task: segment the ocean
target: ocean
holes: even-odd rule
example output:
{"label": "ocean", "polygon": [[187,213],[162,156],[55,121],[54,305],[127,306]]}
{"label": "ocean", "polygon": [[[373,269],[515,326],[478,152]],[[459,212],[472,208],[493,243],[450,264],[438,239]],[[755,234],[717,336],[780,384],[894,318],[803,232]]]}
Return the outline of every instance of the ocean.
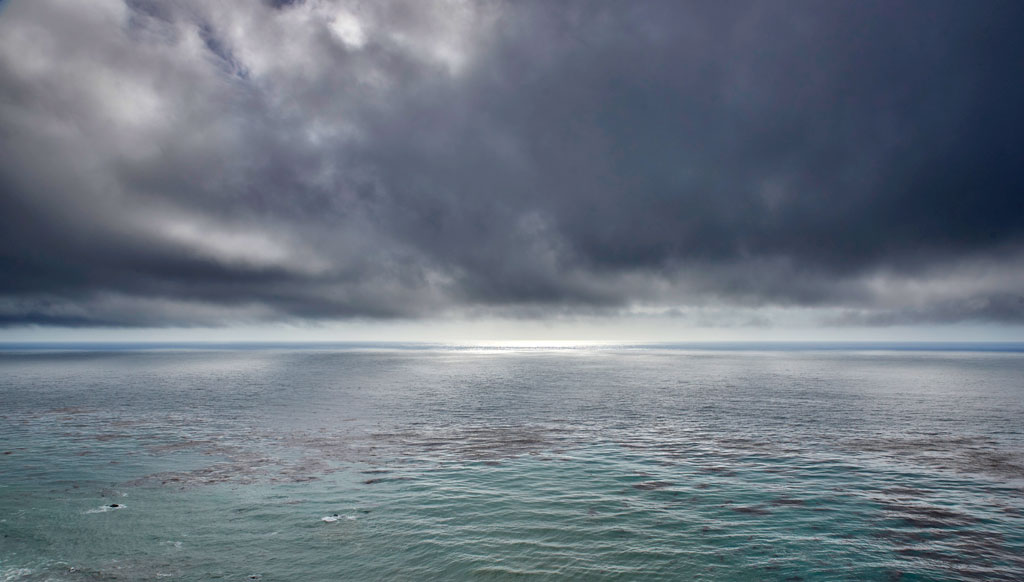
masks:
{"label": "ocean", "polygon": [[1019,346],[842,345],[478,346],[350,344],[296,346],[8,346],[0,355],[0,581],[179,580],[791,580],[1024,580],[1024,354]]}

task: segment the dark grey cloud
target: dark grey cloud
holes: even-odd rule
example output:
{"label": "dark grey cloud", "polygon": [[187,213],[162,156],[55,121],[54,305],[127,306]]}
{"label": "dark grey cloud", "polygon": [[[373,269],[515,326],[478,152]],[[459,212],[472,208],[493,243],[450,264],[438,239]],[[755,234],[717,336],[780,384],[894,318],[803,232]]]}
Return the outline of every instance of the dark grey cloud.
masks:
{"label": "dark grey cloud", "polygon": [[0,325],[201,325],[256,321],[498,314],[537,317],[557,313],[802,308],[828,311],[827,323],[890,324],[972,320],[1023,323],[1020,298],[1024,260],[1024,121],[1019,103],[1024,103],[1024,6],[1017,2],[698,3],[472,2],[224,2],[127,0],[91,2],[27,1],[8,3],[0,16]]}

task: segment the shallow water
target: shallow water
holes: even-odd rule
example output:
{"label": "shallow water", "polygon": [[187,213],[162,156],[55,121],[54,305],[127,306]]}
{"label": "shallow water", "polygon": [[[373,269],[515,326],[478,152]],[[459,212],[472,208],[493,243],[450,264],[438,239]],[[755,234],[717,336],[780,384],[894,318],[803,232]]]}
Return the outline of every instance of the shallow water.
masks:
{"label": "shallow water", "polygon": [[378,349],[30,351],[0,351],[0,580],[380,580],[553,578],[634,580],[1021,580],[1024,572],[1024,356],[1016,352],[896,351],[731,351],[597,347],[550,349]]}

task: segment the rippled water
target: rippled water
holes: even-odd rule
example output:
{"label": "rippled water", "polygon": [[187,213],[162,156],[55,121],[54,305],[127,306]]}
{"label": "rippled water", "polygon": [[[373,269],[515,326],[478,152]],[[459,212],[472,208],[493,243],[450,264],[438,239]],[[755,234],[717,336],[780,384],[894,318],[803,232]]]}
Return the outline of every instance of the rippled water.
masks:
{"label": "rippled water", "polygon": [[530,578],[692,580],[1024,580],[1024,353],[896,351],[730,351],[604,347],[552,349],[415,349],[22,351],[0,353],[0,580],[389,580]]}

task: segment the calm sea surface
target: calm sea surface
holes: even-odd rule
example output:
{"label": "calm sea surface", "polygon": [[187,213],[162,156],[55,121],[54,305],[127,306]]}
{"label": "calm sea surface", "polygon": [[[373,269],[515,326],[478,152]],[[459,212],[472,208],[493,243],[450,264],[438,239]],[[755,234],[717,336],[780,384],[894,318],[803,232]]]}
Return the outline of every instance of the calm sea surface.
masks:
{"label": "calm sea surface", "polygon": [[0,351],[0,581],[73,580],[502,580],[510,579],[659,580],[1024,580],[1024,353],[908,350],[700,350],[681,348],[566,347],[561,349],[381,348]]}

